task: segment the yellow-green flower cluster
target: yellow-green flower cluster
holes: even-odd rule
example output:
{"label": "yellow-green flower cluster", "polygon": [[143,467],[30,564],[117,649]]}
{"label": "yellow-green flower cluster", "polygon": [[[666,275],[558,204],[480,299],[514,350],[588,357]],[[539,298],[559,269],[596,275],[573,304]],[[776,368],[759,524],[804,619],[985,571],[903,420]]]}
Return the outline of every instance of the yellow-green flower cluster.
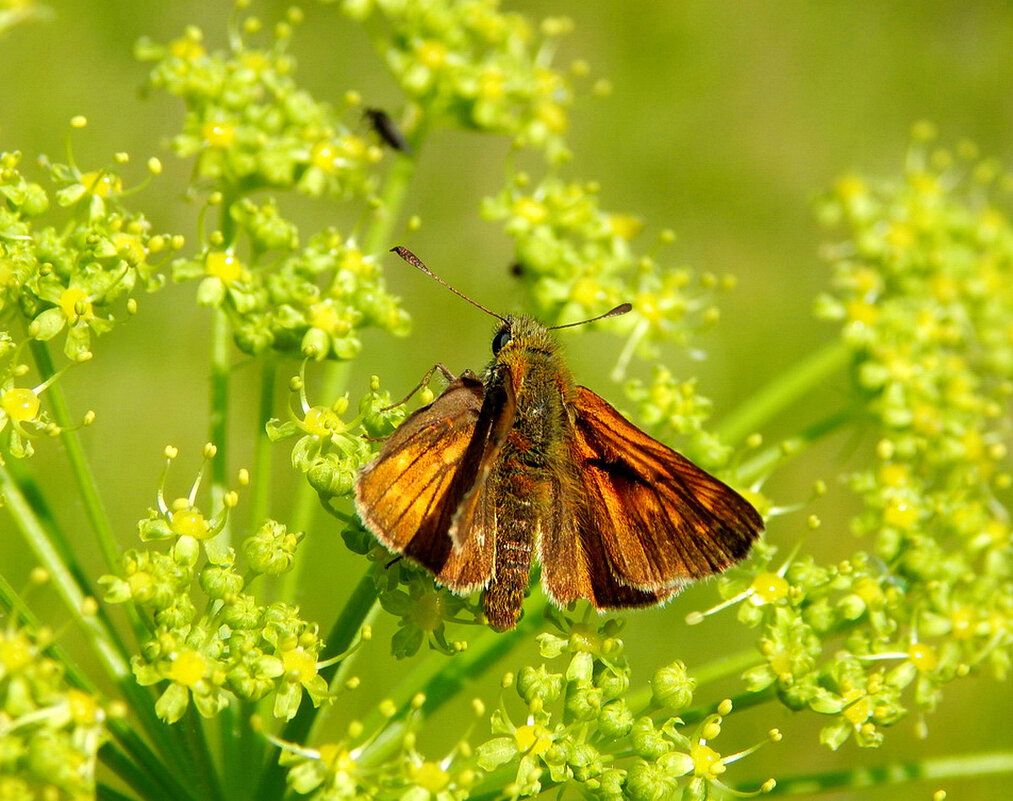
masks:
{"label": "yellow-green flower cluster", "polygon": [[0,799],[66,798],[93,798],[95,791],[95,770],[98,750],[109,738],[105,725],[107,712],[92,693],[68,686],[62,663],[46,655],[46,650],[51,644],[51,634],[17,627],[10,622],[0,632]]}
{"label": "yellow-green flower cluster", "polygon": [[[616,372],[619,376],[636,351],[652,356],[654,343],[668,341],[684,343],[694,330],[717,319],[717,312],[708,299],[713,290],[731,286],[709,274],[696,279],[687,268],[665,268],[651,255],[638,255],[632,244],[644,225],[633,215],[606,212],[599,207],[597,185],[576,183],[549,176],[534,186],[528,176],[520,172],[503,192],[484,201],[483,214],[488,219],[503,221],[506,232],[515,240],[517,271],[529,291],[539,318],[554,323],[567,323],[590,318],[626,301],[632,303],[633,311],[608,323],[629,335]],[[673,241],[672,232],[663,232],[659,245]]]}
{"label": "yellow-green flower cluster", "polygon": [[931,147],[932,129],[919,126],[902,181],[873,183],[854,177],[842,179],[824,205],[824,216],[847,227],[848,241],[829,250],[834,266],[835,293],[821,303],[823,315],[843,322],[843,337],[855,354],[854,378],[879,426],[873,467],[854,476],[851,482],[866,507],[854,524],[857,532],[875,536],[876,551],[918,612],[904,626],[911,635],[940,634],[938,668],[942,668],[950,651],[969,667],[987,661],[1003,674],[1008,668],[1013,591],[1007,579],[1013,566],[1013,543],[1007,511],[1010,495],[1010,398],[1013,382],[1013,229],[1009,224],[1011,180],[993,161],[979,161],[973,147],[965,143],[956,154]]}
{"label": "yellow-green flower cluster", "polygon": [[[46,164],[48,175],[55,188],[50,191],[25,177],[19,169],[20,153],[0,153],[0,320],[19,315],[26,319],[28,337],[46,342],[65,332],[64,351],[68,358],[78,362],[90,359],[92,337],[110,330],[119,320],[114,308],[125,298],[125,314],[136,312],[136,300],[130,296],[139,288],[154,290],[164,282],[152,260],[182,245],[182,238],[152,233],[151,224],[140,214],[129,211],[122,205],[123,179],[110,169],[82,172],[74,165]],[[62,213],[59,225],[41,225],[54,204],[70,212],[69,223]],[[127,155],[119,154],[117,162],[127,162]],[[148,166],[157,173],[156,161]]]}
{"label": "yellow-green flower cluster", "polygon": [[864,503],[851,528],[872,540],[870,549],[828,566],[795,556],[773,569],[771,548],[757,544],[750,576],[734,570],[718,581],[727,606],[737,604],[740,621],[759,629],[763,663],[745,673],[746,686],[755,693],[772,688],[786,706],[829,716],[820,740],[835,749],[853,737],[860,747],[880,744],[884,730],[914,709],[933,710],[947,682],[987,668],[1001,677],[1010,672],[1013,549],[1009,519],[1009,399],[1013,381],[1013,233],[1001,208],[1012,185],[991,162],[977,162],[966,145],[959,156],[929,148],[925,129],[920,129],[902,180],[873,183],[853,176],[841,180],[820,208],[825,222],[846,226],[848,240],[826,249],[834,268],[834,292],[820,299],[818,313],[843,324],[842,337],[852,352],[854,385],[876,429],[870,467],[851,475],[850,484]]}
{"label": "yellow-green flower cluster", "polygon": [[182,132],[173,138],[173,148],[180,157],[196,157],[195,179],[212,182],[215,188],[243,193],[266,187],[289,188],[314,196],[348,197],[369,195],[376,182],[374,168],[382,157],[382,150],[354,131],[360,113],[350,126],[341,117],[359,102],[354,92],[348,95],[341,110],[317,100],[294,82],[295,60],[285,52],[295,26],[302,18],[298,9],[291,9],[286,20],[275,26],[273,42],[261,49],[244,41],[260,31],[263,23],[253,16],[235,20],[228,51],[209,51],[205,46],[202,30],[190,26],[183,35],[165,46],[144,40],[137,47],[137,57],[155,62],[150,77],[152,85],[184,100],[186,111]]}
{"label": "yellow-green flower cluster", "polygon": [[[376,12],[392,27],[389,38],[384,40],[386,62],[403,91],[426,114],[437,121],[447,121],[465,130],[510,134],[516,146],[541,149],[555,163],[570,156],[564,140],[573,93],[569,78],[549,65],[559,37],[569,32],[572,23],[564,18],[546,19],[537,32],[522,14],[502,12],[497,0],[421,0],[407,3],[402,0],[343,0],[343,9],[349,16],[362,21]],[[586,73],[586,64],[574,64],[574,74]]]}
{"label": "yellow-green flower cluster", "polygon": [[292,379],[291,388],[298,395],[299,409],[291,411],[289,421],[272,420],[267,423],[267,435],[274,441],[297,437],[291,453],[292,465],[306,476],[325,504],[345,498],[351,493],[359,470],[371,457],[380,438],[388,436],[406,415],[404,404],[391,407],[389,393],[380,390],[379,379],[372,376],[369,390],[358,403],[358,415],[349,420],[342,419],[351,405],[347,396],[340,398],[331,406],[311,405],[307,397],[304,379],[301,375]]}
{"label": "yellow-green flower cluster", "polygon": [[121,573],[101,578],[108,603],[132,602],[146,614],[151,634],[132,661],[135,677],[141,685],[165,684],[154,709],[167,722],[179,721],[191,702],[204,717],[214,716],[235,698],[254,702],[273,695],[273,715],[286,720],[296,715],[305,690],[315,705],[330,698],[327,685],[317,668],[322,645],[316,625],[301,619],[298,608],[282,602],[261,605],[249,590],[250,582],[260,575],[277,575],[289,570],[302,535],[289,532],[283,524],[269,520],[241,543],[248,567],[245,575],[239,571],[235,550],[222,547],[217,538],[238,498],[234,492],[226,494],[224,507],[208,518],[195,503],[194,494],[167,505],[159,490],[159,503],[139,525],[140,538],[147,542],[170,542],[169,550],[129,550],[123,555]]}
{"label": "yellow-green flower cluster", "polygon": [[212,246],[199,259],[175,262],[172,275],[177,281],[199,279],[198,303],[224,310],[232,325],[236,343],[245,353],[258,354],[270,349],[318,360],[354,358],[361,351],[361,330],[372,325],[399,335],[407,334],[411,322],[397,299],[386,291],[384,277],[375,257],[364,254],[354,240],[345,239],[334,229],[326,229],[314,235],[305,247],[300,248],[294,226],[280,218],[272,201],[259,205],[243,200],[231,209],[238,226],[249,235],[255,254],[248,263],[232,250]]}
{"label": "yellow-green flower cluster", "polygon": [[680,662],[659,670],[653,681],[655,716],[634,713],[627,701],[631,671],[624,656],[620,621],[610,619],[597,629],[559,617],[562,636],[544,633],[538,637],[542,656],[548,661],[568,656],[567,664],[557,673],[545,665],[525,667],[505,681],[504,686],[514,685],[525,707],[524,722],[514,722],[504,701],[491,717],[494,737],[476,748],[476,763],[485,772],[517,766],[512,784],[515,796],[531,796],[558,786],[590,798],[652,800],[666,798],[704,798],[713,788],[726,789],[720,779],[727,765],[755,749],[724,757],[709,744],[721,731],[722,716],[731,712],[731,702],[723,702],[718,715],[709,715],[689,734],[679,717],[664,714],[682,711],[691,703],[694,685]]}

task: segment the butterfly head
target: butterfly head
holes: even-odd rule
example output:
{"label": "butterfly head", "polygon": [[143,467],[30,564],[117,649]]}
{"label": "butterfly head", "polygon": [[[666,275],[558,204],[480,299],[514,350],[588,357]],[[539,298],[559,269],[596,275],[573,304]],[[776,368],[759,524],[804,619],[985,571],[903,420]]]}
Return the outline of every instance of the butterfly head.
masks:
{"label": "butterfly head", "polygon": [[553,353],[557,350],[557,346],[547,327],[536,320],[523,316],[507,316],[502,324],[497,329],[492,342],[493,355],[498,358],[503,358],[522,350],[532,350]]}

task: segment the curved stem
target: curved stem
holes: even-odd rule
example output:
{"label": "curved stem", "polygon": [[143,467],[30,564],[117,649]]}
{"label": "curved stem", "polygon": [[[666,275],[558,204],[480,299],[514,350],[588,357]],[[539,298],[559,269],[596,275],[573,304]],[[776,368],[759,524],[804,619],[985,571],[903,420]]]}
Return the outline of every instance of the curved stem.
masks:
{"label": "curved stem", "polygon": [[760,428],[794,402],[838,372],[849,362],[851,352],[843,342],[836,340],[825,345],[772,380],[721,421],[715,432],[726,443],[735,444]]}

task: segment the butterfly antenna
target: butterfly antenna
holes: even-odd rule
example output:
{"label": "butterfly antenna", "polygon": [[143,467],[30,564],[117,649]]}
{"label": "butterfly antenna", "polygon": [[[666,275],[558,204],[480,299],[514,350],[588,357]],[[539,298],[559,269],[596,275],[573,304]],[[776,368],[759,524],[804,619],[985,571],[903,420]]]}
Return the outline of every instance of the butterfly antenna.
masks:
{"label": "butterfly antenna", "polygon": [[408,263],[414,266],[452,292],[476,307],[490,315],[506,323],[506,318],[491,310],[479,303],[455,288],[428,268],[410,249],[401,246],[391,247],[391,252],[395,253]]}
{"label": "butterfly antenna", "polygon": [[555,330],[587,324],[628,313],[633,309],[631,303],[624,303],[605,313],[589,319],[572,323],[559,325],[550,327],[549,330]]}

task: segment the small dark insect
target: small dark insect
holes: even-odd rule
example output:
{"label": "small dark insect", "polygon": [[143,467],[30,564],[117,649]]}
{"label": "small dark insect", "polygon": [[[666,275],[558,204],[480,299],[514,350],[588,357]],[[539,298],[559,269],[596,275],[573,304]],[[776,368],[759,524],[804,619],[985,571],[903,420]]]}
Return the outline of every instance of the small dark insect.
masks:
{"label": "small dark insect", "polygon": [[[502,322],[492,341],[494,359],[481,379],[468,370],[456,379],[440,366],[451,382],[434,402],[414,412],[389,438],[375,459],[363,469],[356,483],[356,508],[363,522],[385,546],[430,570],[438,581],[460,595],[484,589],[484,609],[490,625],[499,631],[513,628],[519,619],[534,551],[542,564],[542,583],[548,597],[561,606],[585,597],[598,609],[646,607],[668,600],[689,582],[722,571],[744,557],[763,528],[763,519],[745,498],[676,452],[638,429],[595,393],[575,383],[547,326],[527,317],[497,315],[446,284],[405,248],[393,248],[398,255]],[[624,304],[588,322],[626,313],[632,308]]]}
{"label": "small dark insect", "polygon": [[366,107],[363,112],[363,116],[369,121],[371,126],[383,142],[393,149],[407,155],[412,155],[413,150],[405,136],[385,111],[378,108]]}

